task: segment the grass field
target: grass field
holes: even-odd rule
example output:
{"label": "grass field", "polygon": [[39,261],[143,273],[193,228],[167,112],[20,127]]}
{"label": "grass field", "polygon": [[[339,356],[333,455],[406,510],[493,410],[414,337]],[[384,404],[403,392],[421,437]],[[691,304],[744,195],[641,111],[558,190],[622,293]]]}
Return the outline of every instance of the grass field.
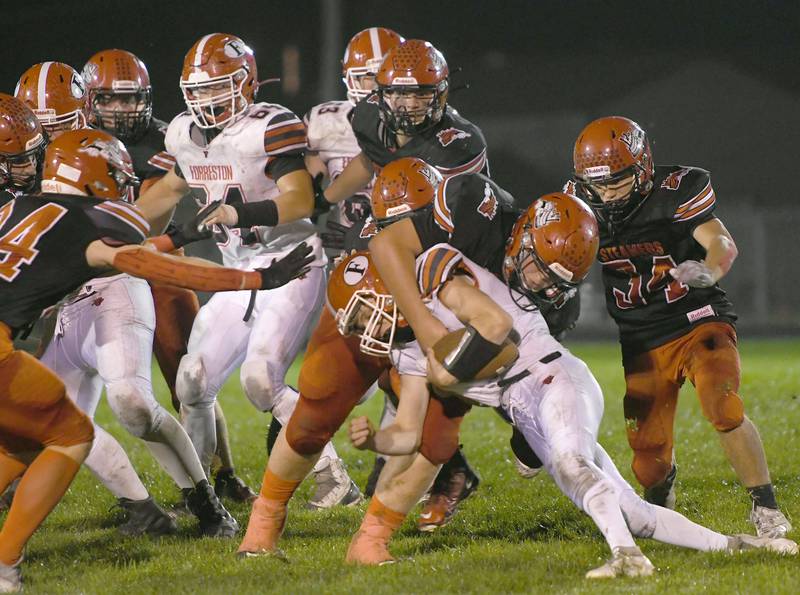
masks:
{"label": "grass field", "polygon": [[[83,469],[66,497],[30,542],[24,569],[27,592],[34,593],[380,593],[578,592],[617,593],[681,592],[743,593],[800,592],[800,561],[756,552],[743,555],[705,554],[643,540],[639,544],[659,570],[652,579],[591,583],[582,579],[586,570],[600,564],[609,551],[588,517],[573,507],[547,476],[524,480],[516,475],[507,445],[510,429],[490,410],[473,410],[464,421],[462,438],[467,456],[482,476],[481,486],[448,527],[433,535],[418,534],[408,520],[393,543],[393,552],[407,561],[384,568],[352,568],[342,563],[347,544],[360,522],[364,507],[320,513],[304,510],[310,487],[305,483],[290,505],[290,519],[282,544],[290,563],[267,558],[238,562],[233,556],[239,540],[197,539],[192,519],[182,519],[180,535],[159,540],[122,538],[115,530],[114,499]],[[800,526],[800,436],[800,341],[745,341],[741,347],[744,380],[741,390],[748,414],[760,428],[780,503]],[[748,522],[749,499],[726,463],[712,428],[702,417],[691,386],[683,392],[677,417],[678,509],[692,519],[726,533],[753,532]],[[606,413],[600,439],[625,476],[632,481],[621,410],[623,379],[616,344],[580,343],[569,347],[588,362],[606,393]],[[254,487],[259,486],[265,460],[264,432],[268,418],[255,413],[234,380],[220,394],[230,428],[239,472]],[[146,485],[162,503],[176,503],[179,493],[141,445],[124,433],[103,403],[97,420],[123,442]],[[356,482],[363,486],[373,457],[351,448],[341,430],[334,441]],[[245,527],[249,509],[231,504],[230,510]],[[378,398],[361,407],[376,419],[379,409]],[[166,405],[168,395],[156,371],[156,392]],[[800,528],[791,535],[798,540]]]}

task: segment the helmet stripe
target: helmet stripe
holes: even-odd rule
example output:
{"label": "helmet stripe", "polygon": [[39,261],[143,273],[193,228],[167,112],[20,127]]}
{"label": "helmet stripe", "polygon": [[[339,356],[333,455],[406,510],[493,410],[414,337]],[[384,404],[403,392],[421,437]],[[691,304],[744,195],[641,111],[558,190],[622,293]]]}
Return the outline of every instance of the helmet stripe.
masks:
{"label": "helmet stripe", "polygon": [[50,67],[54,63],[51,61],[43,62],[42,64],[39,75],[37,91],[37,104],[39,109],[46,109],[46,87],[47,77]]}
{"label": "helmet stripe", "polygon": [[383,52],[381,46],[379,34],[379,28],[373,27],[369,29],[371,45],[372,45],[373,58],[377,59],[381,59],[383,56]]}
{"label": "helmet stripe", "polygon": [[199,41],[195,53],[192,63],[195,65],[201,64],[202,54],[208,41],[214,34],[207,34]]}

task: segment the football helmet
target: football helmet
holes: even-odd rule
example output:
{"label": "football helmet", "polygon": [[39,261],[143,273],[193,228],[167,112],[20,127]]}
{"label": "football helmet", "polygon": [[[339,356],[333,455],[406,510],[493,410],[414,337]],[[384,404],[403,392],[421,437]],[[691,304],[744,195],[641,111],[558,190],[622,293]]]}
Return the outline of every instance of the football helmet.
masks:
{"label": "football helmet", "polygon": [[193,45],[185,57],[181,76],[180,85],[186,105],[196,125],[202,129],[222,128],[234,118],[245,111],[254,100],[257,87],[257,69],[253,52],[239,37],[222,33],[212,33],[201,38]]}
{"label": "football helmet", "polygon": [[42,172],[44,153],[47,142],[47,136],[41,124],[29,107],[19,99],[0,92],[0,188],[11,188],[24,192],[31,192],[35,191]]}
{"label": "football helmet", "polygon": [[89,196],[112,200],[124,200],[132,202],[134,188],[139,182],[135,175],[131,158],[123,143],[103,130],[82,129],[65,132],[49,144],[45,153],[45,161],[42,177],[42,191],[48,193],[59,193]]}
{"label": "football helmet", "polygon": [[146,66],[138,57],[128,51],[116,49],[109,49],[98,52],[89,59],[82,70],[82,76],[87,86],[88,94],[88,109],[92,125],[108,131],[124,142],[134,141],[141,137],[149,127],[153,112],[151,83]]}
{"label": "football helmet", "polygon": [[[576,290],[579,283],[586,277],[597,254],[599,243],[599,233],[596,219],[589,207],[580,199],[564,193],[551,193],[541,197],[523,212],[515,224],[507,241],[503,270],[504,279],[508,285],[531,300],[531,304],[522,307],[530,310],[541,301],[560,308]],[[525,276],[525,269],[533,265],[543,279],[542,286],[533,287]]]}
{"label": "football helmet", "polygon": [[[605,117],[596,120],[587,125],[579,135],[574,146],[574,179],[579,193],[592,207],[598,217],[613,227],[624,225],[636,211],[653,187],[654,166],[649,142],[646,132],[635,122],[625,117]],[[601,198],[603,188],[616,185],[631,177],[633,181],[629,194],[605,201]]]}
{"label": "football helmet", "polygon": [[44,62],[34,65],[24,72],[18,81],[14,94],[28,105],[42,124],[51,139],[65,130],[73,130],[86,127],[86,85],[80,74],[69,65],[59,62]]}
{"label": "football helmet", "polygon": [[404,38],[391,29],[380,27],[372,27],[363,30],[352,37],[347,46],[342,61],[342,69],[343,81],[347,88],[347,96],[350,102],[354,105],[369,95],[373,90],[362,87],[362,82],[365,76],[374,78],[387,51],[403,42]]}
{"label": "football helmet", "polygon": [[409,136],[421,133],[438,124],[444,115],[446,109],[449,86],[449,70],[443,55],[429,42],[412,38],[398,45],[388,51],[376,75],[378,101],[381,119],[391,131]]}
{"label": "football helmet", "polygon": [[353,253],[343,258],[332,272],[329,279],[327,291],[328,306],[334,311],[338,330],[344,336],[355,336],[360,339],[359,348],[364,353],[377,356],[389,356],[397,327],[399,315],[395,302],[378,275],[368,252],[361,251]]}
{"label": "football helmet", "polygon": [[383,167],[375,182],[371,196],[371,211],[379,229],[387,226],[415,211],[432,205],[444,177],[434,168],[419,158],[407,157],[390,162]]}

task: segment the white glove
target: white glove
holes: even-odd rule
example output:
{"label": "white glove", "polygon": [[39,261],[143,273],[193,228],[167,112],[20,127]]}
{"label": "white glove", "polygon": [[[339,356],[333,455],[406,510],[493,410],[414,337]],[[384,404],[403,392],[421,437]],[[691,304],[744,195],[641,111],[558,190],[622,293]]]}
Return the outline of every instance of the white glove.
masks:
{"label": "white glove", "polygon": [[716,282],[711,271],[704,263],[692,260],[688,260],[681,263],[675,268],[671,268],[669,272],[674,279],[688,286],[698,288],[704,288],[713,286]]}

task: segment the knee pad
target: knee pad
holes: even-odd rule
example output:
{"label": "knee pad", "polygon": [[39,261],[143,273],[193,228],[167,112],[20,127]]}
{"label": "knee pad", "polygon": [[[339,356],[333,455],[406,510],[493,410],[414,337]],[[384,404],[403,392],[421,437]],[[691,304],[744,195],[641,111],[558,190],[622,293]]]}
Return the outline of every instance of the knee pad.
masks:
{"label": "knee pad", "polygon": [[336,407],[336,403],[329,399],[323,400],[314,400],[306,398],[301,393],[294,412],[286,425],[286,438],[289,445],[295,452],[305,456],[320,453],[350,413],[353,407]]}
{"label": "knee pad", "polygon": [[212,403],[214,399],[207,397],[208,387],[208,380],[204,364],[201,356],[193,354],[187,354],[181,359],[178,370],[176,382],[176,391],[179,399],[182,405],[190,406],[200,406]]}
{"label": "knee pad", "polygon": [[160,408],[154,398],[145,387],[134,381],[126,379],[109,383],[106,388],[109,405],[117,418],[126,430],[133,435],[140,438],[145,436],[154,430],[157,425],[158,419],[157,412]]}
{"label": "knee pad", "polygon": [[247,361],[242,364],[240,371],[240,378],[242,386],[247,397],[255,407],[264,412],[272,410],[279,392],[283,390],[284,384],[282,378],[278,378],[270,363],[263,361]]}
{"label": "knee pad", "polygon": [[639,483],[645,488],[649,488],[663,482],[669,473],[672,467],[672,452],[671,448],[664,448],[660,449],[635,450],[632,465],[632,470]]}

